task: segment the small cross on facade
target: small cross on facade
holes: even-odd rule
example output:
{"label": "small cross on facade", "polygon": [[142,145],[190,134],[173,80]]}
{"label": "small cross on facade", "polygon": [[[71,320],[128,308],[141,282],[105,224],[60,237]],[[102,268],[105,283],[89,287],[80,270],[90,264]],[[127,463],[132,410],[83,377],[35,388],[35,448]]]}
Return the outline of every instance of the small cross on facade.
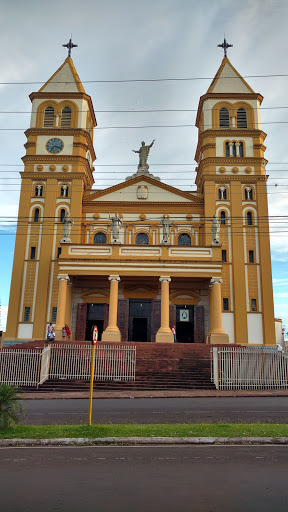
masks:
{"label": "small cross on facade", "polygon": [[227,50],[229,47],[233,47],[233,45],[227,43],[225,36],[224,38],[224,42],[222,44],[218,44],[217,46],[223,48],[224,52],[224,56],[226,59],[227,55]]}
{"label": "small cross on facade", "polygon": [[72,43],[72,38],[70,38],[69,43],[61,45],[64,47],[68,48],[68,57],[71,57],[71,49],[75,47],[78,47],[78,45]]}

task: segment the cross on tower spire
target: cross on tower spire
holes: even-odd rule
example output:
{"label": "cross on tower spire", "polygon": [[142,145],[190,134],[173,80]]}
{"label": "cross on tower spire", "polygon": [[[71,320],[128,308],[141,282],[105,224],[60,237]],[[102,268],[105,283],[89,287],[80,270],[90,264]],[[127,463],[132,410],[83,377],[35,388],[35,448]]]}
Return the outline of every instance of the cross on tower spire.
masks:
{"label": "cross on tower spire", "polygon": [[61,45],[64,47],[68,48],[68,57],[71,57],[71,49],[75,47],[78,47],[78,45],[72,43],[72,35],[69,41],[69,43]]}
{"label": "cross on tower spire", "polygon": [[217,46],[223,48],[224,52],[224,58],[228,57],[227,56],[227,50],[229,47],[233,47],[233,45],[227,43],[226,40],[226,39],[224,35],[224,42],[222,44],[218,44]]}

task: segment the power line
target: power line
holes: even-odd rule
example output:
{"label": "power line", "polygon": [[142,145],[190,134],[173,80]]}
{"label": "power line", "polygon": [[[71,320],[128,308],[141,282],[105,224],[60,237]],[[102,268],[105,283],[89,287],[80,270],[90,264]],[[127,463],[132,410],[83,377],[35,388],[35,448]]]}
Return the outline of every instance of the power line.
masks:
{"label": "power line", "polygon": [[[53,81],[53,84],[66,84],[70,83],[74,84],[76,83],[80,84],[89,83],[123,83],[156,82],[171,82],[207,80],[214,80],[215,76],[213,77],[184,77],[166,78],[136,79],[100,80],[83,80],[79,81],[75,80],[71,81]],[[46,80],[44,81],[36,81],[14,82],[0,82],[0,85],[43,85],[48,81]],[[288,77],[288,74],[267,74],[265,75],[243,75],[242,77],[243,79],[254,78]],[[219,80],[234,79],[240,80],[238,76],[224,77],[226,76],[220,76],[216,78]]]}
{"label": "power line", "polygon": [[[122,110],[94,110],[93,111],[95,114],[100,113],[145,113],[178,112],[198,112],[198,109],[148,109],[136,110],[132,109]],[[26,111],[0,111],[0,114],[29,114],[33,113],[36,116],[36,112]],[[284,109],[288,109],[288,106],[279,106],[265,107],[261,106],[259,110],[269,110]],[[207,112],[215,111],[219,111],[222,109],[218,108],[210,107],[212,108],[204,108],[200,111]],[[71,112],[83,113],[87,113],[87,110],[81,110],[71,109]],[[38,108],[37,113],[43,113],[46,111]]]}
{"label": "power line", "polygon": [[[195,124],[180,124],[178,125],[153,125],[131,126],[112,126],[100,127],[98,126],[92,129],[96,130],[95,131],[99,130],[114,129],[136,129],[159,128],[188,128],[192,127],[195,128]],[[0,131],[21,131],[23,132],[27,130],[27,128],[0,128]],[[261,125],[274,124],[288,124],[288,121],[271,121],[267,122],[261,122]],[[211,124],[210,128],[206,127],[205,130],[212,129],[214,128]],[[255,127],[255,123],[251,123],[252,126],[253,124],[253,128]]]}

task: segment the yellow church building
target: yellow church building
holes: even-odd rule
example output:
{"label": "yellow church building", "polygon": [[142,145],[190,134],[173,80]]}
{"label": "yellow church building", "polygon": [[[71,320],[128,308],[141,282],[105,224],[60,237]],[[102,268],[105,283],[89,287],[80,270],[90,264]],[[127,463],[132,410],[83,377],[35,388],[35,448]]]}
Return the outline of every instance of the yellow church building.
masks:
{"label": "yellow church building", "polygon": [[261,130],[260,107],[263,97],[253,91],[225,56],[206,93],[200,98],[197,116],[198,142],[195,158],[197,163],[195,192],[183,191],[164,183],[149,170],[147,159],[153,143],[140,145],[138,169],[122,183],[102,190],[93,189],[93,163],[96,157],[93,145],[93,133],[96,123],[93,105],[76,72],[72,59],[68,57],[61,66],[39,91],[31,94],[32,109],[30,126],[27,130],[18,222],[7,325],[5,340],[37,340],[46,338],[48,323],[53,322],[57,338],[61,340],[61,328],[67,323],[72,329],[74,340],[91,340],[93,326],[97,325],[101,340],[110,342],[131,341],[172,343],[174,339],[171,329],[175,325],[178,342],[218,344],[275,345],[275,326],[273,302],[265,167],[265,133]]}

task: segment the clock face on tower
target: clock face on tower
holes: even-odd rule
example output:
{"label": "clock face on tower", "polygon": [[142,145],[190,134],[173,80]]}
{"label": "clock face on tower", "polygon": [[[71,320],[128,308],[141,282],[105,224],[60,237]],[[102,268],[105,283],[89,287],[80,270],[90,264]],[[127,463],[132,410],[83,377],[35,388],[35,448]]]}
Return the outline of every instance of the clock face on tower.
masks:
{"label": "clock face on tower", "polygon": [[54,154],[57,153],[59,153],[63,148],[64,146],[63,141],[57,138],[52,138],[54,139],[51,139],[47,142],[46,147],[47,151]]}

